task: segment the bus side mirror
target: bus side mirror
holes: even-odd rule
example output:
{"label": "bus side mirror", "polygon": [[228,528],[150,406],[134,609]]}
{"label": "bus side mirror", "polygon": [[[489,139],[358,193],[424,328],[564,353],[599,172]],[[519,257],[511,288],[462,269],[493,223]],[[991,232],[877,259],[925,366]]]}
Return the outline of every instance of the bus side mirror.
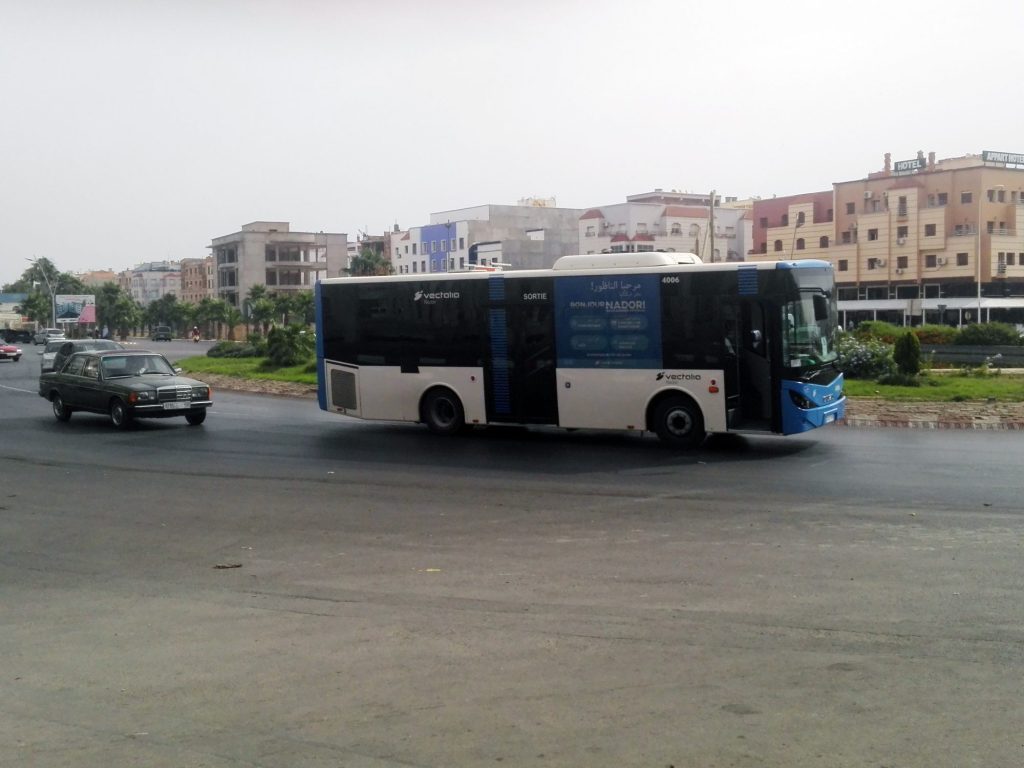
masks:
{"label": "bus side mirror", "polygon": [[829,315],[829,305],[827,295],[817,294],[813,296],[814,317],[816,321],[827,320]]}
{"label": "bus side mirror", "polygon": [[750,336],[751,348],[755,350],[759,349],[762,341],[762,334],[760,330],[755,329],[750,331]]}

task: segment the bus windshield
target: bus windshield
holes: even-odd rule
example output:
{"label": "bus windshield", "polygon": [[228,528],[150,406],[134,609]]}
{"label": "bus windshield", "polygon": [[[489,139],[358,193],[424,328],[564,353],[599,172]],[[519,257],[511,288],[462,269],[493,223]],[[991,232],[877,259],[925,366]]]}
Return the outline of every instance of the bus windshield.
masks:
{"label": "bus windshield", "polygon": [[790,368],[816,368],[836,360],[838,355],[836,346],[837,308],[834,292],[829,288],[820,285],[800,284],[799,297],[782,304],[782,358],[784,366]]}

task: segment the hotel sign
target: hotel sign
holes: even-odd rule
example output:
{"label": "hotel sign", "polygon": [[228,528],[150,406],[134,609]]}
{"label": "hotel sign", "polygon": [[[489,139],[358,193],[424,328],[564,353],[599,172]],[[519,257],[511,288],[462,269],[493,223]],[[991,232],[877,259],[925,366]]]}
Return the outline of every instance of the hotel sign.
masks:
{"label": "hotel sign", "polygon": [[894,165],[894,175],[904,175],[911,174],[924,169],[927,161],[923,158],[915,158],[911,160],[897,161]]}
{"label": "hotel sign", "polygon": [[983,152],[983,161],[987,162],[1002,163],[1012,165],[1024,165],[1024,154],[990,151],[987,150]]}

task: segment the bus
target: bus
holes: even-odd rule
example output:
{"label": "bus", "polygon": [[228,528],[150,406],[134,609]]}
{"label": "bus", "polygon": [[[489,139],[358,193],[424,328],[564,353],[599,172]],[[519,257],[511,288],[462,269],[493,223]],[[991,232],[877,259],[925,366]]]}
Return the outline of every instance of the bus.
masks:
{"label": "bus", "polygon": [[837,305],[832,265],[821,260],[704,263],[694,254],[659,252],[564,256],[549,269],[332,278],[316,285],[316,345],[320,409],[363,419],[423,423],[435,434],[452,435],[474,425],[546,425],[570,429],[603,429],[651,432],[673,447],[698,446],[708,434],[735,432],[795,435],[844,418],[843,377],[836,364]]}

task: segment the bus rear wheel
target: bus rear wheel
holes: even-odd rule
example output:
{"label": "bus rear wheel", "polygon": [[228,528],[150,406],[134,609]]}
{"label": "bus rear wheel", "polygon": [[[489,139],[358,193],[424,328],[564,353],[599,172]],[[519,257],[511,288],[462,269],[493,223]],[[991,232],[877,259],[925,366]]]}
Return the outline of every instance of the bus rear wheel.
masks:
{"label": "bus rear wheel", "polygon": [[455,393],[447,389],[436,389],[429,392],[424,399],[421,410],[421,420],[432,433],[440,435],[452,435],[461,431],[465,426],[465,418],[463,406]]}
{"label": "bus rear wheel", "polygon": [[653,429],[660,439],[668,445],[681,448],[695,448],[703,442],[706,436],[702,413],[695,403],[683,397],[670,397],[657,405],[652,415]]}

